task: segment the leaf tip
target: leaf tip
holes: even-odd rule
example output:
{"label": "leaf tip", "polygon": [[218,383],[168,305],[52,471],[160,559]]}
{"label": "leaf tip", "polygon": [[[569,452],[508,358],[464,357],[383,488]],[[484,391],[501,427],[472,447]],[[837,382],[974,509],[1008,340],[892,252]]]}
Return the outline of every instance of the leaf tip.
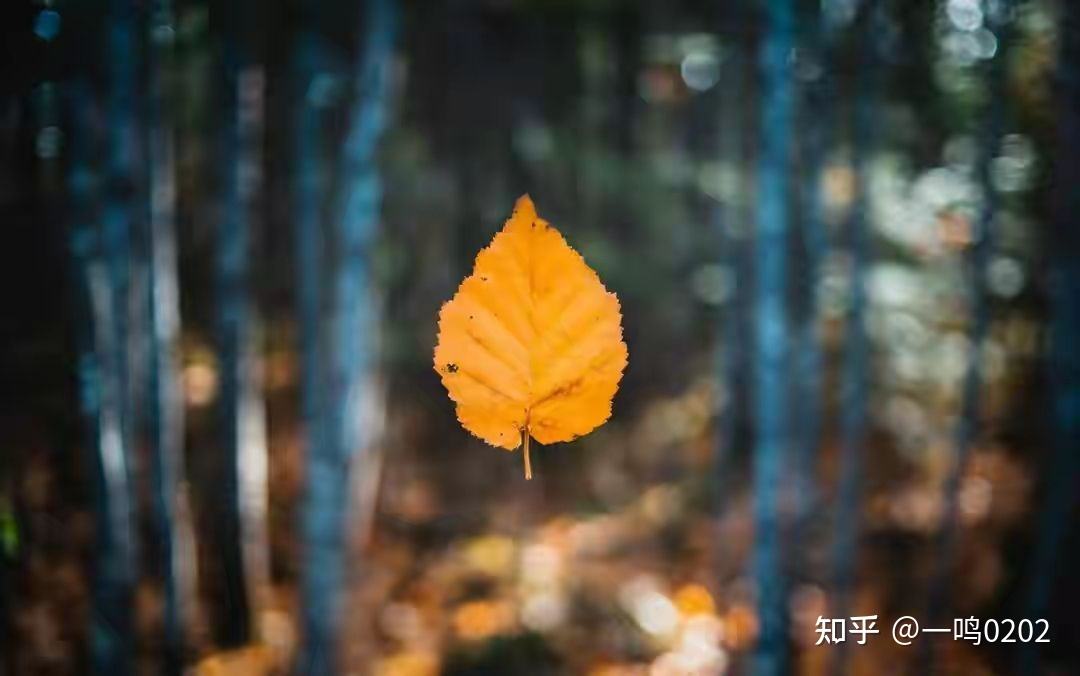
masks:
{"label": "leaf tip", "polygon": [[536,214],[535,206],[529,194],[524,192],[517,200],[513,212],[513,216],[523,216],[529,218],[534,218]]}

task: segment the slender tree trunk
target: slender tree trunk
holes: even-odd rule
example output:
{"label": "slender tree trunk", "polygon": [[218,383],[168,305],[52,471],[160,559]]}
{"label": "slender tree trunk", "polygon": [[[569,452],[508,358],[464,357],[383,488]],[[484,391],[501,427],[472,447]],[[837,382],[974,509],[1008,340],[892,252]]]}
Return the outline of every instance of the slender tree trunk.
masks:
{"label": "slender tree trunk", "polygon": [[163,619],[163,671],[168,674],[180,674],[183,664],[187,605],[194,596],[192,537],[182,494],[184,421],[179,376],[180,309],[175,226],[175,177],[173,151],[173,129],[167,113],[165,70],[171,57],[171,44],[158,29],[172,21],[170,0],[158,0],[151,9],[148,75],[147,146],[149,253],[149,386],[150,473],[154,544],[159,563],[164,598]]}
{"label": "slender tree trunk", "polygon": [[323,66],[319,39],[313,31],[307,31],[299,38],[297,72],[299,85],[297,95],[300,104],[295,127],[294,161],[296,169],[295,174],[294,222],[296,227],[297,273],[297,299],[299,323],[299,346],[301,373],[302,420],[308,456],[314,455],[323,445],[323,374],[320,324],[323,268],[322,206],[326,193],[326,160],[321,133],[323,105],[318,88],[319,71]]}
{"label": "slender tree trunk", "polygon": [[[861,484],[865,443],[869,372],[869,342],[866,330],[866,272],[869,260],[870,232],[867,189],[870,139],[874,129],[877,100],[870,85],[875,76],[875,6],[870,4],[861,8],[862,17],[856,28],[858,56],[853,99],[854,112],[852,162],[856,177],[855,193],[847,223],[850,257],[850,298],[840,397],[841,401],[839,478],[833,560],[833,584],[836,600],[832,613],[832,617],[845,617],[849,614],[851,590],[857,587],[856,573],[861,506]],[[846,669],[846,642],[836,651],[838,672]]]}
{"label": "slender tree trunk", "polygon": [[[322,206],[326,193],[326,159],[320,132],[324,103],[321,99],[318,84],[319,70],[323,67],[320,40],[315,31],[308,31],[301,36],[298,50],[299,92],[300,109],[296,123],[296,140],[294,148],[296,191],[294,213],[297,241],[297,275],[301,379],[302,417],[308,458],[325,454],[324,370],[322,363],[321,303],[323,283],[323,232]],[[308,586],[316,585],[309,555],[304,565],[304,599],[309,596]],[[305,649],[321,626],[309,626],[307,604],[303,620]],[[310,518],[308,512],[314,499],[308,497],[304,506],[303,529],[306,538]],[[304,654],[297,667],[316,661],[315,656]],[[308,490],[322,490],[309,479]]]}
{"label": "slender tree trunk", "polygon": [[225,213],[218,235],[218,324],[221,366],[221,398],[224,451],[220,512],[215,520],[226,590],[224,614],[218,631],[221,644],[232,647],[250,641],[255,635],[253,623],[266,580],[265,528],[267,453],[265,410],[258,367],[257,316],[251,285],[258,192],[261,186],[264,75],[254,59],[245,31],[250,29],[249,3],[240,3],[231,17],[233,32],[226,40],[225,67],[227,80],[223,150]]}
{"label": "slender tree trunk", "polygon": [[757,242],[755,250],[757,315],[754,359],[756,382],[754,402],[757,424],[757,444],[754,457],[754,492],[755,538],[753,563],[758,596],[759,636],[754,658],[755,674],[785,674],[788,660],[786,592],[781,562],[779,491],[783,476],[782,463],[790,443],[786,378],[787,356],[787,251],[790,221],[788,205],[794,98],[789,56],[794,45],[794,10],[792,0],[770,0],[767,4],[767,21],[761,55],[762,79],[762,140],[759,166]]}
{"label": "slender tree trunk", "polygon": [[[107,109],[107,177],[100,260],[79,246],[75,249],[83,270],[82,278],[92,320],[91,337],[83,354],[81,371],[84,409],[95,438],[98,533],[90,643],[91,667],[96,673],[125,674],[132,672],[133,644],[132,605],[137,566],[131,483],[131,458],[134,435],[131,382],[132,234],[137,187],[138,147],[136,120],[138,11],[131,0],[113,0],[108,21],[107,55],[109,99]],[[87,102],[84,97],[75,104],[79,109]]]}
{"label": "slender tree trunk", "polygon": [[108,164],[105,209],[103,216],[103,244],[111,290],[111,309],[113,338],[110,342],[115,353],[111,359],[116,369],[119,424],[127,469],[129,473],[134,435],[131,388],[133,366],[131,312],[132,305],[133,249],[132,244],[138,188],[139,147],[137,121],[138,42],[136,33],[139,14],[132,0],[113,0],[108,31],[109,99],[107,110],[107,124]]}
{"label": "slender tree trunk", "polygon": [[[327,395],[322,405],[324,411],[318,434],[309,436],[306,497],[303,512],[305,551],[303,590],[303,643],[298,669],[303,673],[316,675],[337,673],[346,544],[346,512],[349,504],[350,464],[361,438],[360,422],[365,397],[370,396],[370,375],[376,344],[367,261],[378,218],[381,192],[374,155],[385,124],[387,83],[397,20],[394,0],[370,0],[365,4],[355,98],[340,162],[341,187],[340,208],[334,211],[334,258],[330,266],[334,283],[329,287],[326,379],[321,388]],[[302,295],[312,290],[302,284]],[[311,404],[306,394],[305,408]]]}
{"label": "slender tree trunk", "polygon": [[[1080,9],[1074,2],[1061,4],[1060,50],[1057,93],[1059,103],[1057,152],[1051,190],[1054,200],[1053,222],[1047,237],[1051,266],[1049,285],[1051,321],[1048,367],[1051,396],[1049,416],[1051,451],[1044,467],[1039,523],[1028,569],[1022,616],[1031,619],[1047,617],[1050,613],[1053,593],[1068,572],[1062,565],[1061,550],[1071,525],[1075,525],[1076,487],[1080,482],[1080,354],[1076,347],[1080,344],[1080,230],[1077,226],[1077,216],[1080,212],[1080,155],[1075,151],[1080,145]],[[1020,646],[1018,674],[1044,673],[1039,645],[1032,643]],[[1076,611],[1065,598],[1061,607],[1063,615]]]}
{"label": "slender tree trunk", "polygon": [[93,318],[92,347],[81,359],[81,388],[85,414],[94,434],[95,462],[96,510],[98,532],[92,598],[91,657],[94,673],[132,674],[133,638],[132,606],[136,572],[129,469],[121,422],[122,386],[116,361],[116,335],[109,329],[116,326],[115,314],[122,310],[116,307],[104,264],[95,260],[84,264],[85,284]]}
{"label": "slender tree trunk", "polygon": [[79,396],[93,481],[96,536],[92,571],[90,632],[89,641],[90,667],[94,674],[133,674],[132,605],[135,575],[134,539],[127,456],[121,424],[122,381],[117,366],[116,299],[103,249],[104,235],[95,226],[95,184],[91,166],[92,104],[86,86],[75,85],[72,94],[73,126],[68,184],[70,197],[69,210],[73,278],[78,309],[77,336]]}

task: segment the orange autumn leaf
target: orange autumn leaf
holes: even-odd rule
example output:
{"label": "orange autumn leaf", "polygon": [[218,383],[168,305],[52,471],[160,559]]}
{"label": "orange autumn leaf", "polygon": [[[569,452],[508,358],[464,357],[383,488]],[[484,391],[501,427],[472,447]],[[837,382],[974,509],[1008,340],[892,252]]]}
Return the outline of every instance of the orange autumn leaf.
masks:
{"label": "orange autumn leaf", "polygon": [[469,432],[495,446],[512,451],[524,443],[525,475],[530,479],[529,437],[543,444],[571,441],[593,430],[610,418],[612,402],[627,361],[627,348],[622,339],[620,305],[615,295],[607,291],[594,271],[548,222],[538,217],[529,196],[521,196],[505,226],[477,256],[472,274],[464,279],[453,298],[442,306],[433,364],[456,407],[458,419]]}

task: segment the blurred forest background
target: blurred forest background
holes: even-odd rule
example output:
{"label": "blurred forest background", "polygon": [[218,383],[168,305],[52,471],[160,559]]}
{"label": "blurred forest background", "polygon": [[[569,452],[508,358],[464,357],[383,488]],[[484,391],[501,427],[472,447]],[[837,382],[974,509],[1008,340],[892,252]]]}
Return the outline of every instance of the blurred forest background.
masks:
{"label": "blurred forest background", "polygon": [[[0,197],[5,283],[0,471],[0,673],[378,674],[567,674],[1080,673],[1077,505],[1080,385],[1080,7],[1071,0],[476,0],[416,1],[12,0],[3,3],[0,108]],[[609,424],[572,444],[533,448],[534,481],[523,481],[520,458],[488,447],[462,430],[431,364],[438,311],[524,192],[621,298],[630,360]],[[1048,618],[1050,644],[982,644],[929,634],[902,649],[887,634],[901,615],[951,630],[953,618]],[[879,633],[864,645],[816,646],[815,619],[877,613]]]}

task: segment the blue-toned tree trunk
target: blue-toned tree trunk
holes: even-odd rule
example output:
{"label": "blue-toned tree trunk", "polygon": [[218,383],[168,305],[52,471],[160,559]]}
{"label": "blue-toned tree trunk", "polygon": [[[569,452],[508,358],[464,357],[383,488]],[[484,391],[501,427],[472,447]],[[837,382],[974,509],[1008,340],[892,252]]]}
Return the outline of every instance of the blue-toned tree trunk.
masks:
{"label": "blue-toned tree trunk", "polygon": [[130,0],[113,0],[108,28],[108,101],[106,115],[107,168],[103,220],[103,252],[107,262],[111,293],[112,317],[114,338],[111,342],[118,383],[119,425],[128,465],[134,433],[130,398],[131,374],[133,366],[131,314],[133,294],[132,289],[133,233],[138,204],[135,199],[138,193],[139,145],[137,121],[138,63],[138,43],[136,31],[139,24],[139,15],[135,3]]}
{"label": "blue-toned tree trunk", "polygon": [[[319,457],[327,457],[327,398],[322,302],[326,272],[323,262],[324,232],[323,205],[327,192],[327,159],[321,129],[326,105],[324,85],[328,76],[321,71],[325,66],[320,38],[311,30],[301,35],[297,52],[300,108],[297,114],[294,145],[295,179],[294,218],[297,240],[297,294],[300,348],[302,417],[309,466]],[[320,601],[323,588],[339,583],[340,568],[327,571],[336,577],[332,580],[321,577],[320,572],[310,569],[315,558],[307,552],[303,566],[303,651],[298,661],[298,672],[318,664],[327,671],[334,655],[319,655],[316,651],[328,650],[325,643],[333,629],[331,617],[315,617],[309,620],[308,615],[316,612],[313,600]],[[313,509],[320,501],[308,494],[302,509],[302,530],[306,548],[312,548],[310,530],[317,525]],[[308,492],[324,490],[310,478],[312,469],[308,469]]]}
{"label": "blue-toned tree trunk", "polygon": [[173,148],[173,129],[169,116],[165,77],[171,54],[171,33],[160,29],[171,25],[172,13],[170,0],[158,0],[151,8],[149,31],[146,146],[149,187],[147,191],[148,220],[149,288],[147,314],[149,322],[148,414],[153,545],[160,566],[159,573],[164,597],[163,618],[163,671],[168,674],[180,674],[183,666],[186,608],[194,592],[189,532],[180,487],[182,481],[184,425],[179,375],[180,310],[175,223],[175,178]]}
{"label": "blue-toned tree trunk", "polygon": [[759,635],[754,657],[754,674],[781,674],[787,671],[788,655],[786,588],[781,560],[780,488],[783,477],[782,465],[791,442],[789,435],[787,365],[787,251],[790,226],[789,183],[794,95],[789,58],[794,44],[795,14],[792,0],[770,0],[767,4],[765,35],[761,53],[762,82],[761,123],[762,140],[759,161],[757,205],[755,350],[753,355],[756,386],[754,396],[757,441],[754,456],[754,497],[755,535],[753,565],[758,597]]}
{"label": "blue-toned tree trunk", "polygon": [[[301,35],[297,51],[298,100],[300,104],[295,123],[294,162],[295,171],[294,220],[297,240],[297,301],[298,307],[301,375],[302,420],[309,462],[318,454],[325,455],[325,433],[324,384],[326,380],[322,356],[323,340],[321,302],[324,284],[322,207],[326,194],[326,156],[321,130],[325,101],[320,86],[326,76],[321,71],[324,66],[320,40],[313,30]],[[305,614],[303,621],[305,651],[298,666],[315,662],[318,656],[309,654],[316,631],[327,632],[322,626],[309,627],[307,616],[310,605],[308,587],[326,581],[316,578],[307,555],[304,565]],[[308,513],[316,501],[308,495],[304,508],[302,525],[306,539],[311,517]],[[309,480],[308,491],[321,489]]]}
{"label": "blue-toned tree trunk", "polygon": [[117,361],[119,353],[116,314],[123,309],[116,306],[117,299],[104,246],[104,232],[97,227],[96,191],[98,187],[92,168],[93,102],[85,85],[72,86],[71,101],[73,124],[68,184],[70,242],[77,314],[78,389],[94,490],[95,544],[91,578],[91,611],[89,641],[90,667],[94,674],[133,674],[132,605],[136,573],[128,453],[122,427],[123,378]]}
{"label": "blue-toned tree trunk", "polygon": [[112,289],[116,356],[115,361],[119,379],[120,423],[129,475],[133,480],[137,472],[135,454],[142,438],[146,371],[146,305],[148,261],[143,199],[145,187],[143,171],[145,158],[141,120],[142,73],[140,69],[143,44],[140,38],[145,18],[141,3],[131,0],[113,0],[108,25],[108,99],[105,124],[108,162],[103,219],[103,243]]}
{"label": "blue-toned tree trunk", "polygon": [[[1054,206],[1053,219],[1046,237],[1050,259],[1049,292],[1051,323],[1047,366],[1051,400],[1049,412],[1050,452],[1042,472],[1041,503],[1036,536],[1027,571],[1021,618],[1045,618],[1051,615],[1054,591],[1071,571],[1062,564],[1062,547],[1067,535],[1076,524],[1077,487],[1080,483],[1080,315],[1080,228],[1077,221],[1080,211],[1080,157],[1076,150],[1080,144],[1080,8],[1075,3],[1068,2],[1061,4],[1060,48],[1056,92],[1058,99],[1058,142],[1051,188]],[[1031,674],[1048,672],[1048,667],[1042,664],[1042,644],[1021,645],[1018,673]],[[1066,617],[1075,612],[1074,604],[1065,598],[1058,600],[1060,617]],[[1051,642],[1056,639],[1051,625]]]}
{"label": "blue-toned tree trunk", "polygon": [[[299,672],[316,675],[337,673],[346,548],[346,514],[349,503],[350,467],[361,438],[360,426],[363,401],[370,390],[370,373],[376,346],[376,321],[372,310],[368,259],[379,216],[381,192],[375,154],[385,123],[387,90],[397,19],[394,0],[369,0],[364,6],[355,95],[339,166],[341,184],[338,207],[332,211],[333,225],[329,281],[320,292],[327,294],[325,381],[319,384],[322,399],[309,399],[315,393],[305,393],[305,408],[320,419],[308,431],[307,482],[303,515],[304,550],[303,611],[303,642],[298,665]],[[301,270],[301,302],[310,301],[320,290],[303,277],[314,272]],[[308,177],[300,176],[300,206],[305,206],[312,195]],[[318,241],[304,242],[308,234],[300,232],[301,256],[311,257]],[[308,110],[301,115],[301,135],[310,122]],[[318,367],[314,360],[309,354],[304,365]],[[302,316],[307,320],[312,308],[304,308]],[[305,217],[300,226],[312,227]],[[310,410],[316,400],[321,410]],[[313,385],[305,375],[304,387]],[[303,349],[312,349],[315,343],[308,343]],[[301,265],[315,261],[302,259]]]}
{"label": "blue-toned tree trunk", "polygon": [[[850,258],[850,296],[840,385],[840,438],[839,477],[837,489],[832,581],[835,597],[831,617],[849,616],[851,590],[856,587],[858,543],[861,520],[861,487],[869,389],[869,341],[866,329],[866,281],[870,252],[870,230],[867,189],[871,136],[874,131],[877,100],[871,84],[876,76],[875,42],[876,12],[880,10],[873,2],[860,8],[861,19],[856,26],[858,63],[853,93],[853,127],[852,162],[856,177],[855,192],[846,225]],[[836,651],[838,671],[846,670],[846,642]]]}
{"label": "blue-toned tree trunk", "polygon": [[222,575],[224,615],[218,619],[218,639],[225,646],[238,646],[254,637],[253,621],[259,594],[265,581],[266,554],[264,549],[267,455],[264,403],[258,374],[257,315],[252,290],[252,262],[255,257],[256,208],[261,181],[264,73],[255,60],[249,37],[252,3],[243,2],[232,6],[224,52],[226,82],[222,147],[224,214],[219,228],[217,257],[218,333],[221,373],[221,409],[223,452],[221,496],[214,522]]}
{"label": "blue-toned tree trunk", "polygon": [[96,398],[96,402],[83,405],[90,418],[94,418],[100,464],[97,481],[100,534],[96,562],[90,642],[92,668],[98,673],[123,674],[132,672],[132,605],[137,563],[131,484],[135,402],[132,373],[135,359],[131,318],[135,305],[132,284],[132,242],[138,195],[139,148],[137,118],[139,11],[132,0],[112,0],[108,19],[106,49],[108,100],[105,123],[107,167],[101,245],[102,261],[86,264],[86,288],[92,310],[94,356],[84,371],[84,399]]}

